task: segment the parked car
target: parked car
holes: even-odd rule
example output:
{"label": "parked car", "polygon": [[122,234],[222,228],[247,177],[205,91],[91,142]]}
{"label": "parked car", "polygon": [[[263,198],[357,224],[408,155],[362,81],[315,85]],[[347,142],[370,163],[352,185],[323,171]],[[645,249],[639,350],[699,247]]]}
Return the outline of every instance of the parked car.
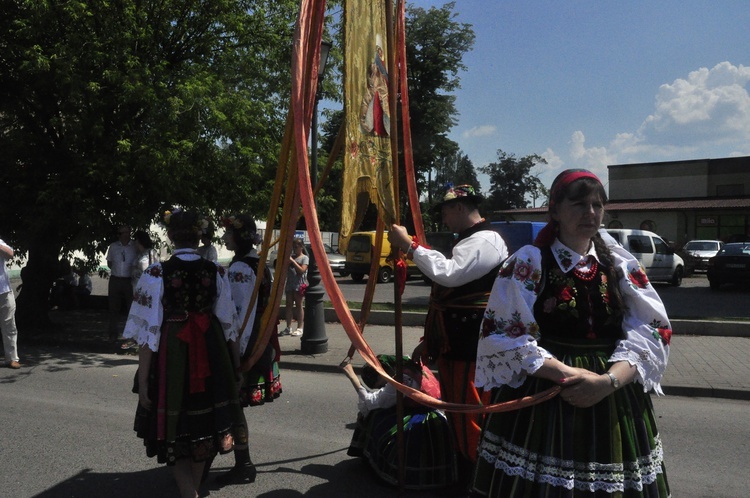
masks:
{"label": "parked car", "polygon": [[709,259],[708,265],[707,276],[709,283],[711,289],[716,290],[723,284],[728,283],[750,283],[750,242],[742,242],[738,243],[725,243],[714,258]]}
{"label": "parked car", "polygon": [[717,254],[723,245],[723,242],[716,240],[692,240],[685,244],[682,250],[691,256],[695,259],[695,270],[707,270],[709,259]]}
{"label": "parked car", "polygon": [[[345,270],[351,273],[351,278],[355,281],[361,281],[369,273],[371,261],[376,234],[373,230],[366,232],[357,232],[353,233],[348,243],[346,255]],[[393,265],[387,258],[391,253],[391,246],[384,233],[382,245],[379,251],[379,266],[377,274],[377,279],[378,283],[386,283],[390,281],[394,274]],[[407,260],[407,277],[421,275],[415,264],[411,260]]]}
{"label": "parked car", "polygon": [[[345,270],[345,256],[333,250],[330,245],[323,243],[324,247],[329,264],[333,272],[343,277],[349,276],[349,272]],[[275,270],[278,256],[277,250],[273,250],[268,256],[268,260]],[[305,246],[308,256],[313,252],[310,244],[306,244]]]}
{"label": "parked car", "polygon": [[650,231],[630,229],[607,229],[606,231],[628,251],[638,259],[650,281],[657,281],[668,282],[675,286],[680,286],[685,272],[685,264],[683,259],[658,235]]}

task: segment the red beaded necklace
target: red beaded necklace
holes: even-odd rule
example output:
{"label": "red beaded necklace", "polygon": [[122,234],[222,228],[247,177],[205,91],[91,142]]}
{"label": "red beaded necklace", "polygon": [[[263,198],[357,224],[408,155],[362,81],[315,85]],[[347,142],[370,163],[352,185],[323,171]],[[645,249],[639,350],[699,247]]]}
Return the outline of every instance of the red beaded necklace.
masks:
{"label": "red beaded necklace", "polygon": [[590,281],[594,279],[597,273],[598,269],[598,262],[594,259],[593,260],[589,272],[583,272],[576,266],[573,271],[574,275],[578,278],[583,281]]}

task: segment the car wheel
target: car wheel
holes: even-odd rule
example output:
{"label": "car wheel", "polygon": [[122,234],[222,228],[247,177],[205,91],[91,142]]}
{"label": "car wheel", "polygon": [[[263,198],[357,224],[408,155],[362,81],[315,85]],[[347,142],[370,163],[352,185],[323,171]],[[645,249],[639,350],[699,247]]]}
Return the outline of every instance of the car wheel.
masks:
{"label": "car wheel", "polygon": [[391,279],[393,275],[393,273],[390,267],[383,267],[379,269],[378,274],[378,282],[381,283],[388,283]]}
{"label": "car wheel", "polygon": [[709,285],[711,290],[717,290],[719,289],[721,284],[720,283],[718,280],[711,280],[710,278],[709,283]]}
{"label": "car wheel", "polygon": [[358,282],[362,281],[364,278],[364,274],[362,273],[351,273],[351,277],[353,281]]}
{"label": "car wheel", "polygon": [[339,271],[341,272],[338,272],[341,277],[345,277],[349,276],[349,272],[343,271]]}
{"label": "car wheel", "polygon": [[672,280],[671,282],[673,286],[677,287],[681,286],[683,278],[683,268],[681,267],[677,267],[673,275]]}

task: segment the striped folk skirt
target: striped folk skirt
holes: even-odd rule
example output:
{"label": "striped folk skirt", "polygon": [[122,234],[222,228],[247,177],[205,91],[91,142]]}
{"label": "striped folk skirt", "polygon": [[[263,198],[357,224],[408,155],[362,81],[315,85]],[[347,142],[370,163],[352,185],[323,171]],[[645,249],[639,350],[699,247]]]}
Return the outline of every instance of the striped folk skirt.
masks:
{"label": "striped folk skirt", "polygon": [[[433,489],[448,486],[457,481],[456,456],[452,446],[450,431],[446,417],[442,412],[434,410],[411,411],[407,408],[403,419],[404,435],[405,488],[415,490]],[[365,417],[359,415],[348,454],[352,456],[361,456],[367,461],[380,478],[392,485],[398,485],[399,467],[396,407],[373,410]]]}
{"label": "striped folk skirt", "polygon": [[[575,408],[558,396],[541,404],[515,411],[491,414],[487,417],[480,443],[472,490],[477,495],[501,498],[541,496],[548,497],[670,497],[663,458],[662,443],[657,429],[651,400],[640,384],[630,383],[590,408]],[[586,346],[545,342],[544,347],[566,364],[600,373],[606,372],[613,346],[590,344]],[[551,382],[529,376],[518,390],[504,387],[494,390],[492,403],[499,403],[538,393],[552,386]]]}
{"label": "striped folk skirt", "polygon": [[164,322],[158,353],[153,353],[149,376],[149,395],[152,405],[152,410],[147,410],[138,404],[134,425],[137,436],[144,440],[147,456],[152,457],[156,456],[159,463],[174,465],[178,459],[187,457],[197,462],[212,458],[218,453],[226,453],[232,450],[236,439],[244,437],[243,419],[238,397],[233,365],[221,325],[213,318],[203,337],[209,375],[203,379],[203,390],[196,392],[191,387],[194,365],[189,345],[176,336],[185,328],[185,322]]}

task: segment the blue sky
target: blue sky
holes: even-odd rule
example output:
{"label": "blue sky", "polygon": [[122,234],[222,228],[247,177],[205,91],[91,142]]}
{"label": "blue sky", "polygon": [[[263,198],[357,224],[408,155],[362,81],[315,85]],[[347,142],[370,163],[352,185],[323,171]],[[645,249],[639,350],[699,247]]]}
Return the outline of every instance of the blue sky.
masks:
{"label": "blue sky", "polygon": [[[474,49],[463,57],[468,70],[460,73],[461,89],[457,91],[458,124],[450,135],[478,168],[496,160],[498,148],[520,157],[530,154],[542,155],[549,162],[533,171],[548,188],[557,173],[569,167],[588,167],[607,182],[606,165],[750,155],[750,4],[746,0],[724,1],[609,1],[458,0],[454,9],[459,22],[471,24],[476,35]],[[444,1],[414,0],[407,4],[424,8],[443,6]],[[490,185],[486,176],[479,176],[485,193]]]}

